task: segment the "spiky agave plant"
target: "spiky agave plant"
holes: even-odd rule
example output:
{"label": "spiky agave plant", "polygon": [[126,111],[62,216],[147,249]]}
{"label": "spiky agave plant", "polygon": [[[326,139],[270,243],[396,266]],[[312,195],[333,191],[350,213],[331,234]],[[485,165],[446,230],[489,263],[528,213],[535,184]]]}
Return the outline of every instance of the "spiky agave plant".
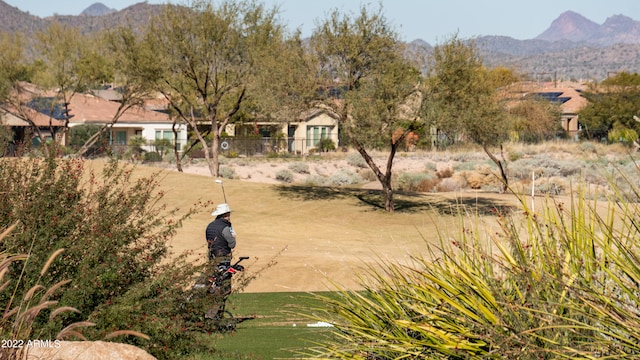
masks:
{"label": "spiky agave plant", "polygon": [[498,218],[499,229],[492,228],[478,217],[462,215],[457,236],[440,235],[438,245],[427,245],[426,254],[415,257],[412,266],[382,263],[368,269],[362,276],[363,292],[339,290],[340,297],[325,297],[325,314],[316,318],[336,324],[334,336],[308,351],[310,357],[377,359],[418,358],[492,358],[517,359],[580,358],[600,356],[637,356],[640,324],[638,314],[640,274],[640,259],[636,250],[639,233],[637,205],[622,201],[622,197],[602,203],[584,189],[577,188],[577,196],[564,199],[565,203],[548,198],[539,212],[532,212],[521,198],[521,210]]}
{"label": "spiky agave plant", "polygon": [[587,329],[595,335],[589,339],[591,347],[587,349],[579,349],[578,355],[584,358],[638,358],[640,354],[640,252],[638,240],[640,240],[640,190],[635,180],[640,170],[636,167],[634,176],[619,170],[618,177],[610,176],[609,181],[611,192],[606,203],[606,211],[599,211],[595,206],[579,209],[579,213],[587,213],[595,220],[590,229],[581,231],[590,233],[594,242],[593,259],[594,271],[588,274],[590,278],[571,287],[572,296],[577,300],[573,305],[574,311],[583,313],[583,318],[576,322],[576,327]]}

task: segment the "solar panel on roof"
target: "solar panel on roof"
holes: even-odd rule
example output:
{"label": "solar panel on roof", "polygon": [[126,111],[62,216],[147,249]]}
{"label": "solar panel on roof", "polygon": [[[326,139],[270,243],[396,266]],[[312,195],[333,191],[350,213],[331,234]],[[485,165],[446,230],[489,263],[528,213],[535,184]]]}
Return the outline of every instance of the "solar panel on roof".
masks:
{"label": "solar panel on roof", "polygon": [[27,105],[30,108],[53,118],[57,120],[64,120],[68,117],[65,116],[65,109],[63,105],[59,103],[53,103],[54,99],[51,97],[40,97],[42,98],[33,99],[28,102]]}

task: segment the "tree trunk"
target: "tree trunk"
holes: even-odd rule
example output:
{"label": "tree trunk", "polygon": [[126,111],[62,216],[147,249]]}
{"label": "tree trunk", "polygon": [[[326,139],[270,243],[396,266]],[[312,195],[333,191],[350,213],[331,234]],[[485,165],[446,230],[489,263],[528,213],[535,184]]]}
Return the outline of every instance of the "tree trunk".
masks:
{"label": "tree trunk", "polygon": [[395,208],[394,204],[394,200],[393,198],[394,192],[391,186],[391,177],[389,176],[385,178],[385,180],[381,182],[383,186],[383,191],[385,199],[385,210],[388,212],[393,213]]}
{"label": "tree trunk", "polygon": [[[508,179],[506,165],[506,161],[501,161],[491,153],[489,149],[484,145],[483,144],[483,149],[493,162],[498,166],[503,184],[502,193],[506,192],[508,189]],[[500,146],[501,152],[502,155],[502,146]],[[502,156],[503,158],[504,160],[504,156]]]}
{"label": "tree trunk", "polygon": [[394,193],[391,184],[392,169],[393,159],[397,150],[397,145],[392,143],[391,151],[387,160],[386,171],[384,174],[382,172],[361,143],[352,135],[350,131],[347,131],[351,141],[356,149],[361,155],[370,168],[374,173],[382,186],[385,204],[385,210],[388,212],[394,212],[394,202],[393,197]]}

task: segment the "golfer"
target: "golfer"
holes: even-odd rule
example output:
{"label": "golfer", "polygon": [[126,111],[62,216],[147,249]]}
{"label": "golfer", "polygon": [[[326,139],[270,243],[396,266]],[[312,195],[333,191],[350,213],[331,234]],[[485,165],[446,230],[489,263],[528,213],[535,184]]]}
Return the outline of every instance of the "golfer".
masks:
{"label": "golfer", "polygon": [[208,246],[208,257],[209,261],[213,261],[217,265],[224,261],[230,261],[232,256],[232,250],[236,245],[236,234],[232,227],[230,220],[231,210],[228,204],[224,203],[218,205],[212,215],[216,219],[207,225],[206,232],[206,239]]}

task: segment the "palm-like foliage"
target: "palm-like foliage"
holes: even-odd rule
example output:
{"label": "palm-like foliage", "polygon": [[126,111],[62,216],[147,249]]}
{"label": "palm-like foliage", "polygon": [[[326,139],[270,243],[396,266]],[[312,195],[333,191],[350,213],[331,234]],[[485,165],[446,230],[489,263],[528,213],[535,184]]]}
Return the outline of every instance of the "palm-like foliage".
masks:
{"label": "palm-like foliage", "polygon": [[624,194],[612,180],[610,201],[589,200],[585,189],[577,189],[575,198],[564,199],[566,203],[546,198],[540,211],[533,211],[522,198],[522,211],[498,217],[498,226],[474,216],[461,215],[458,235],[440,234],[438,245],[427,245],[428,253],[414,258],[411,265],[385,264],[369,268],[362,278],[363,292],[339,291],[340,296],[323,298],[329,309],[319,319],[336,324],[335,337],[318,345],[309,356],[318,357],[368,359],[431,358],[465,359],[470,358],[527,359],[566,358],[631,358],[640,355],[640,290],[640,262],[636,241],[640,236],[638,203],[628,200],[640,198],[638,190]]}

